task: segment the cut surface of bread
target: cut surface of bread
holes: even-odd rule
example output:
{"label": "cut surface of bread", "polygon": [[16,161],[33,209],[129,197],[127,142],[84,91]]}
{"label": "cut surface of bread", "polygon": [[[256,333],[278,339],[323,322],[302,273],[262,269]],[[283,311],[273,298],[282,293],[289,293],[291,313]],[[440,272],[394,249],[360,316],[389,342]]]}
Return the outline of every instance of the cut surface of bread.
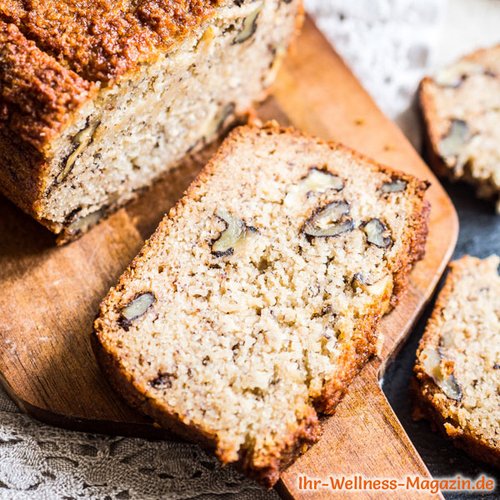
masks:
{"label": "cut surface of bread", "polygon": [[96,355],[111,382],[129,401],[164,426],[213,448],[223,463],[236,462],[248,474],[267,486],[275,484],[283,468],[319,437],[318,413],[332,413],[352,379],[377,348],[376,325],[406,286],[411,265],[422,257],[426,238],[428,205],[423,199],[427,184],[413,177],[379,165],[342,146],[328,143],[270,124],[263,128],[241,127],[232,132],[218,152],[166,218],[102,304],[94,335]]}
{"label": "cut surface of bread", "polygon": [[495,255],[483,260],[467,256],[452,263],[444,287],[438,297],[436,305],[418,349],[415,370],[416,377],[414,387],[418,402],[415,413],[416,418],[427,416],[455,443],[477,458],[495,466],[500,467],[500,277],[498,273],[500,258]]}
{"label": "cut surface of bread", "polygon": [[[146,0],[131,3],[112,2],[109,13],[102,4],[86,5],[68,1],[49,2],[34,1],[22,8],[13,1],[7,1],[5,17],[0,9],[0,191],[61,237],[60,242],[76,237],[106,214],[122,205],[161,174],[177,165],[187,153],[197,150],[223,133],[229,124],[249,111],[254,103],[264,98],[301,20],[301,0],[223,0],[216,2],[153,2]],[[50,23],[38,24],[32,19],[50,18]],[[124,24],[123,40],[114,29]]]}
{"label": "cut surface of bread", "polygon": [[475,186],[479,197],[492,199],[496,204],[496,208],[500,213],[500,45],[487,49],[482,49],[464,57],[455,63],[443,69],[432,78],[425,78],[421,84],[420,100],[427,132],[432,164],[439,174],[455,180],[463,180]]}

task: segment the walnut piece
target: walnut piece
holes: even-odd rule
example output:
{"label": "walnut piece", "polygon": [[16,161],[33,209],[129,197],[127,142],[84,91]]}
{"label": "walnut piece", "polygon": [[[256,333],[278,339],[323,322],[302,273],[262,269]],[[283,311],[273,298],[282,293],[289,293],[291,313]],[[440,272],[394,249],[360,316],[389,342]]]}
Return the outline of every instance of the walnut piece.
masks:
{"label": "walnut piece", "polygon": [[362,228],[366,235],[366,239],[369,243],[374,245],[380,248],[388,248],[392,244],[392,240],[389,229],[387,227],[383,222],[376,218],[374,218],[367,222],[362,225]]}
{"label": "walnut piece", "polygon": [[402,179],[395,178],[390,181],[385,183],[381,186],[380,191],[384,194],[386,194],[405,191],[408,182]]}
{"label": "walnut piece", "polygon": [[148,291],[139,294],[121,310],[120,319],[119,321],[121,326],[126,330],[130,327],[133,321],[145,314],[148,310],[156,301],[156,297],[153,292]]}
{"label": "walnut piece", "polygon": [[315,167],[312,167],[304,178],[301,179],[299,183],[291,187],[284,200],[284,204],[289,207],[298,207],[303,203],[304,199],[315,193],[323,193],[331,189],[332,190],[339,192],[344,188],[345,184],[344,180],[340,177],[331,173],[326,170],[322,170]]}
{"label": "walnut piece", "polygon": [[241,30],[238,34],[233,40],[233,44],[237,44],[245,42],[253,36],[257,28],[257,23],[258,17],[263,7],[263,3],[261,2],[258,7],[247,16],[243,21],[243,26]]}
{"label": "walnut piece", "polygon": [[215,215],[225,223],[226,227],[217,239],[213,241],[211,249],[213,254],[218,257],[231,255],[234,253],[234,249],[246,238],[249,232],[256,232],[255,228],[251,226],[247,226],[242,220],[231,215],[224,209],[222,208],[217,210]]}
{"label": "walnut piece", "polygon": [[71,171],[78,157],[88,145],[92,142],[94,133],[100,122],[96,122],[91,124],[76,134],[73,140],[74,148],[73,150],[66,160],[63,168],[56,178],[56,183],[60,183],[65,180]]}
{"label": "walnut piece", "polygon": [[440,388],[447,397],[456,401],[460,401],[462,397],[462,392],[460,387],[452,373],[446,373],[446,371],[443,367],[443,360],[439,350],[431,347],[426,347],[420,354],[424,370]]}
{"label": "walnut piece", "polygon": [[352,219],[347,217],[350,212],[350,204],[343,200],[329,203],[314,213],[305,223],[302,230],[305,235],[312,237],[334,237],[353,230],[354,226]]}

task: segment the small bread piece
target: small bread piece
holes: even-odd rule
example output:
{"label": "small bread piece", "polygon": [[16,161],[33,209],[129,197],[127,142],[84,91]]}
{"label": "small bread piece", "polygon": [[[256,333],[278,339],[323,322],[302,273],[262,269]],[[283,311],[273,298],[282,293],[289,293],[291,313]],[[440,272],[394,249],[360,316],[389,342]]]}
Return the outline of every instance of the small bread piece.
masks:
{"label": "small bread piece", "polygon": [[484,260],[467,256],[453,263],[419,346],[415,368],[414,390],[417,397],[416,418],[427,417],[455,443],[476,458],[496,467],[500,467],[500,277],[498,273],[500,258],[494,255]]}
{"label": "small bread piece", "polygon": [[178,165],[188,153],[195,152],[225,133],[230,126],[250,113],[254,104],[264,99],[303,17],[301,0],[150,0],[116,1],[32,0],[28,2],[3,0],[0,7],[0,192],[56,234],[60,243],[76,238],[108,214],[134,197],[161,175]]}
{"label": "small bread piece", "polygon": [[264,128],[244,127],[236,129],[167,217],[103,302],[95,327],[95,350],[102,367],[115,387],[134,405],[166,427],[214,449],[223,463],[238,463],[245,473],[270,487],[278,480],[279,472],[320,435],[317,412],[331,414],[353,378],[377,348],[376,325],[404,289],[412,264],[423,256],[427,227],[428,208],[423,196],[428,185],[411,176],[381,166],[339,145],[326,143],[271,124]]}
{"label": "small bread piece", "polygon": [[490,48],[477,51],[438,72],[433,78],[427,77],[422,81],[420,89],[420,101],[425,123],[430,161],[438,174],[453,180],[463,180],[475,186],[479,197],[493,200],[496,204],[497,211],[500,212],[500,45]]}

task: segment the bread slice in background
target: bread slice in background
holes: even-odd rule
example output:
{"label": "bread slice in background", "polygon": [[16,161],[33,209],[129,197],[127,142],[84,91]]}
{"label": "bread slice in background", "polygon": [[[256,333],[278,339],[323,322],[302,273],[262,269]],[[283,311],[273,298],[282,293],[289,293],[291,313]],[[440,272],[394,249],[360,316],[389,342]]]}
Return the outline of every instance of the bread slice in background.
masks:
{"label": "bread slice in background", "polygon": [[422,81],[419,94],[424,121],[428,151],[431,165],[439,175],[455,180],[463,180],[474,186],[479,197],[492,200],[500,213],[500,45],[486,49],[482,49],[466,56],[438,72],[434,77],[427,77]]}
{"label": "bread slice in background", "polygon": [[338,144],[329,143],[271,124],[263,128],[243,127],[235,129],[197,179],[164,220],[102,304],[95,326],[94,344],[98,360],[111,383],[133,405],[154,418],[161,425],[215,450],[222,463],[237,463],[244,472],[267,486],[273,486],[282,470],[320,436],[318,413],[332,414],[350,382],[376,350],[378,322],[404,292],[412,265],[423,256],[427,230],[428,205],[423,197],[428,184],[409,175],[382,166]]}
{"label": "bread slice in background", "polygon": [[458,446],[462,448],[476,458],[496,467],[500,467],[500,277],[498,273],[500,258],[494,255],[484,260],[466,256],[452,263],[444,286],[439,295],[418,350],[413,387],[417,400],[415,418],[426,417]]}
{"label": "bread slice in background", "polygon": [[187,153],[196,151],[226,131],[227,127],[265,97],[290,43],[302,20],[301,0],[230,0],[181,2],[145,0],[133,2],[80,2],[51,0],[23,3],[7,0],[2,8],[3,15],[0,25],[0,191],[56,234],[61,242],[77,237],[108,213],[126,202],[160,175],[177,165]]}

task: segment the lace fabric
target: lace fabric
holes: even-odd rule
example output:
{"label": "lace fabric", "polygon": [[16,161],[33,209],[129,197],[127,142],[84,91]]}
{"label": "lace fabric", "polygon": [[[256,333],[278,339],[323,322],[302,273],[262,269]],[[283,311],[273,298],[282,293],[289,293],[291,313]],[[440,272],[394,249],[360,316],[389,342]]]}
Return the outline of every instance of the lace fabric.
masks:
{"label": "lace fabric", "polygon": [[[244,478],[231,467],[220,467],[216,459],[206,454],[198,446],[172,441],[153,441],[70,432],[41,424],[19,413],[14,404],[0,390],[0,498],[33,499],[73,498],[140,499],[169,498],[173,499],[225,497],[242,499],[277,498],[275,491],[267,492],[251,481]],[[442,12],[444,0],[306,0],[306,6],[328,38],[352,68],[381,107],[392,118],[401,119],[411,100],[419,80],[430,61],[432,43]]]}
{"label": "lace fabric", "polygon": [[246,479],[232,467],[221,467],[215,457],[207,454],[195,445],[173,441],[155,441],[73,432],[44,425],[22,414],[2,395],[0,402],[0,498],[7,499],[45,500],[78,498],[87,499],[101,498],[110,500],[143,499],[239,498],[244,499],[266,499],[279,498],[275,492],[262,489],[253,481]]}

